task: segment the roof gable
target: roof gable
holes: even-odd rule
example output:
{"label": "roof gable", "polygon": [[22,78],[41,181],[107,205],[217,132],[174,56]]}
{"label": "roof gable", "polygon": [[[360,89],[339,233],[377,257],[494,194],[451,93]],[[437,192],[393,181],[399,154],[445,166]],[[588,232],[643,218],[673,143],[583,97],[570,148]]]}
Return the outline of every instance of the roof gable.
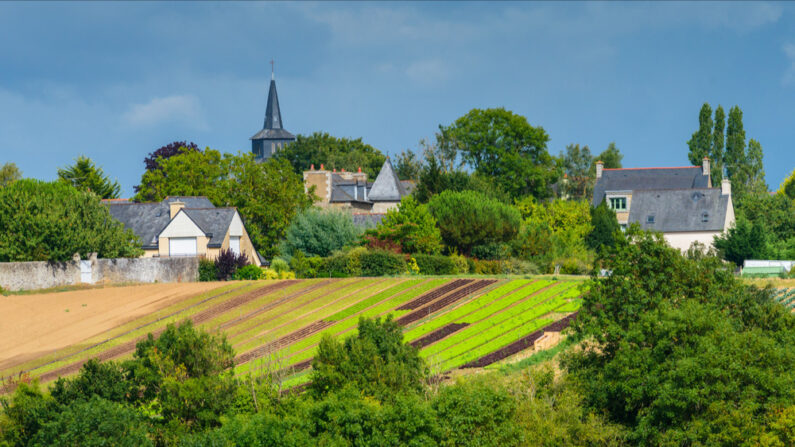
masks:
{"label": "roof gable", "polygon": [[721,195],[721,190],[717,188],[700,188],[696,189],[660,190],[637,190],[633,193],[628,222],[638,222],[643,229],[670,232],[723,231],[731,204],[729,195]]}
{"label": "roof gable", "polygon": [[208,243],[208,247],[215,248],[221,246],[225,237],[228,232],[234,216],[237,212],[235,208],[206,208],[204,209],[186,209],[180,210],[185,212],[204,232],[211,239]]}
{"label": "roof gable", "polygon": [[200,237],[205,236],[205,232],[186,212],[184,208],[177,212],[177,213],[174,217],[160,233],[157,237],[164,238],[191,237]]}

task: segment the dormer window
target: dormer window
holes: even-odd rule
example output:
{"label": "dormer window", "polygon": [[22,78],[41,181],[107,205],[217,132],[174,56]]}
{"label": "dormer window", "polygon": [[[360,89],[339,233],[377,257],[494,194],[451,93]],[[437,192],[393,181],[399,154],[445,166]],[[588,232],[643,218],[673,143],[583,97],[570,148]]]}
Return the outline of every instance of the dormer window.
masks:
{"label": "dormer window", "polygon": [[609,202],[610,208],[616,211],[627,211],[627,197],[613,197],[609,198]]}

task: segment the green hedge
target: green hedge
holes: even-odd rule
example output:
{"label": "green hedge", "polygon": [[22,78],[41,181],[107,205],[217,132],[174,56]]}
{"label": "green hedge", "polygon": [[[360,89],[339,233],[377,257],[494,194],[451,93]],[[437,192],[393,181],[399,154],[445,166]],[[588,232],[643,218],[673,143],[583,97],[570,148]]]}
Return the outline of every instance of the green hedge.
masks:
{"label": "green hedge", "polygon": [[407,272],[406,260],[404,256],[393,252],[381,250],[365,251],[359,255],[359,259],[362,276],[381,276],[402,274]]}
{"label": "green hedge", "polygon": [[413,256],[420,270],[420,274],[429,275],[450,275],[459,273],[456,264],[453,259],[447,256],[439,255],[415,254]]}

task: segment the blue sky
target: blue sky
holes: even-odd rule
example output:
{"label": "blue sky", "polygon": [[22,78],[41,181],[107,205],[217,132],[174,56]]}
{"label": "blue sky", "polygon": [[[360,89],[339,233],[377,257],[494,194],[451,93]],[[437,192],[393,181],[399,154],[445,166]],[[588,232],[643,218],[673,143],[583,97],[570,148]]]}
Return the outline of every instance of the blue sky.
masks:
{"label": "blue sky", "polygon": [[70,164],[80,153],[90,157],[121,182],[124,195],[131,195],[143,171],[143,157],[173,140],[188,140],[226,152],[250,151],[249,137],[262,127],[272,57],[276,62],[276,77],[285,128],[294,133],[328,132],[336,136],[359,137],[388,154],[417,148],[419,139],[430,137],[439,124],[448,124],[472,108],[505,107],[544,127],[550,136],[549,151],[556,155],[570,143],[586,144],[597,154],[613,140],[624,154],[625,167],[688,165],[686,142],[697,126],[698,111],[703,102],[742,107],[747,137],[762,143],[768,184],[775,190],[795,164],[795,3],[513,3],[252,3],[160,3],[74,2],[1,3],[0,8],[0,162],[14,161],[28,177],[55,179],[57,168]]}

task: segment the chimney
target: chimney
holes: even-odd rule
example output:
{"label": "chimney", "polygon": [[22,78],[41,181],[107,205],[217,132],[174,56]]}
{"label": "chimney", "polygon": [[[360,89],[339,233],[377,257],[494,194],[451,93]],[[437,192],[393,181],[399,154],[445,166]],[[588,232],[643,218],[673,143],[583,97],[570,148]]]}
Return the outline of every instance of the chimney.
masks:
{"label": "chimney", "polygon": [[706,155],[703,159],[702,164],[702,175],[706,176],[710,175],[710,160]]}
{"label": "chimney", "polygon": [[361,167],[358,167],[358,171],[356,172],[361,173],[362,173],[362,171]]}
{"label": "chimney", "polygon": [[178,212],[185,207],[185,203],[180,201],[173,201],[169,203],[170,211],[170,218],[173,219]]}
{"label": "chimney", "polygon": [[315,169],[314,164],[311,164],[310,169],[312,171],[316,170]]}
{"label": "chimney", "polygon": [[320,168],[321,171],[324,170],[324,164],[321,163]]}
{"label": "chimney", "polygon": [[723,178],[721,185],[721,194],[722,196],[727,195],[731,195],[731,184],[728,178]]}
{"label": "chimney", "polygon": [[601,161],[597,161],[596,164],[596,178],[598,179],[602,177],[602,176],[604,165],[605,164]]}

